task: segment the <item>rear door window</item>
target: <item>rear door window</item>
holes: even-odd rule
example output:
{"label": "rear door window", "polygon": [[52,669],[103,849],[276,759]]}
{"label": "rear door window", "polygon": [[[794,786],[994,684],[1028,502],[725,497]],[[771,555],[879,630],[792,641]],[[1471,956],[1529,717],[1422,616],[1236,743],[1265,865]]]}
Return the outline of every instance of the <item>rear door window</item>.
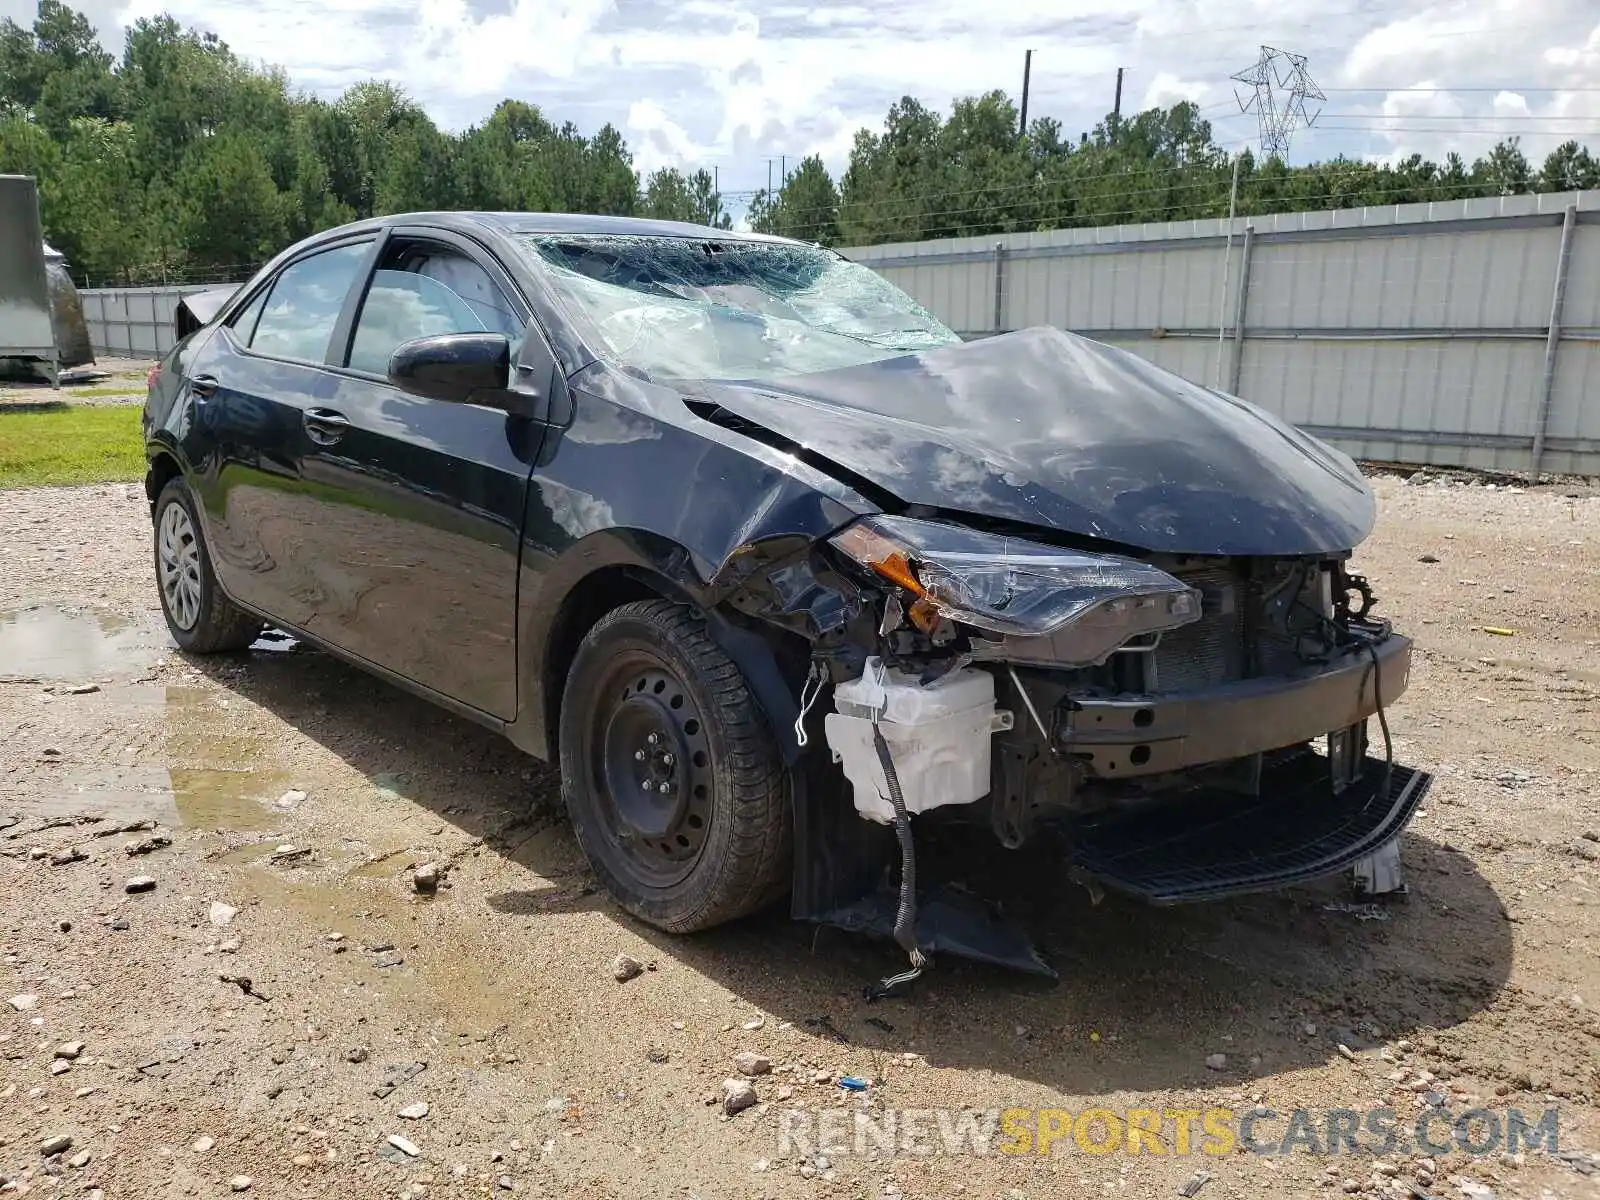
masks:
{"label": "rear door window", "polygon": [[369,253],[369,243],[360,243],[341,246],[309,256],[288,266],[274,281],[248,344],[257,353],[318,363],[325,362],[332,336],[347,295]]}

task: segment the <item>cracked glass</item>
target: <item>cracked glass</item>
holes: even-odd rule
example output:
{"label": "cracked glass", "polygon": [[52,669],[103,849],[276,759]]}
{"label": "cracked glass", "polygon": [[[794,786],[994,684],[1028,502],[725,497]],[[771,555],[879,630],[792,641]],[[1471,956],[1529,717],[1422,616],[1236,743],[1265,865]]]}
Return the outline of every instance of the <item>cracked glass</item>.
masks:
{"label": "cracked glass", "polygon": [[594,334],[598,352],[653,380],[764,380],[843,368],[961,342],[961,338],[905,293],[869,269],[820,248],[795,244],[705,240],[673,237],[524,235],[522,241],[541,263],[573,319]]}

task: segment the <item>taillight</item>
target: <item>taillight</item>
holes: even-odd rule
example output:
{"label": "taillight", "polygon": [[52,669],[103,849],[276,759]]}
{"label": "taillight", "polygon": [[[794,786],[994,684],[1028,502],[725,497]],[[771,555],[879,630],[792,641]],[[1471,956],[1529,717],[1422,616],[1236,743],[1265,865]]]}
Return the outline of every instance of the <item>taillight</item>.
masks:
{"label": "taillight", "polygon": [[161,364],[158,363],[151,367],[147,375],[147,390],[154,390],[159,380],[161,373]]}

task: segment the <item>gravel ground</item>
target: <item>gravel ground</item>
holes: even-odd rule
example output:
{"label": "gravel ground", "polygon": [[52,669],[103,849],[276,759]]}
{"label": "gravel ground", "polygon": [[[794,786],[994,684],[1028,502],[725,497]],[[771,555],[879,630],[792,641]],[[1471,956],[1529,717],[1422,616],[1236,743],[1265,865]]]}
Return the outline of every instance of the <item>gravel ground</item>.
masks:
{"label": "gravel ground", "polygon": [[48,382],[35,379],[26,380],[0,377],[0,410],[10,407],[30,407],[62,405],[91,406],[142,404],[146,396],[147,373],[156,360],[102,357],[90,369],[95,375],[81,382],[64,382],[59,390],[52,389]]}
{"label": "gravel ground", "polygon": [[[495,738],[302,646],[189,662],[166,643],[150,579],[148,518],[137,486],[0,492],[0,1181],[0,1193],[112,1197],[521,1195],[543,1197],[1170,1197],[1204,1170],[1202,1198],[1270,1196],[1599,1197],[1600,1177],[1540,1151],[1523,1156],[1088,1154],[1066,1137],[1048,1154],[805,1154],[779,1137],[787,1111],[1032,1108],[1394,1108],[1405,1125],[1424,1107],[1559,1110],[1562,1152],[1600,1147],[1600,566],[1600,499],[1553,490],[1424,485],[1379,478],[1381,527],[1358,557],[1390,615],[1421,642],[1409,693],[1390,710],[1397,756],[1437,772],[1437,783],[1403,849],[1411,896],[1381,909],[1352,906],[1340,884],[1165,912],[1088,896],[1055,880],[1046,861],[1003,859],[1007,885],[1063,977],[1055,986],[942,958],[909,999],[864,1005],[859,987],[896,964],[885,946],[767,916],[689,940],[663,936],[626,918],[600,895],[554,803],[553,775]],[[719,1101],[743,1050],[770,1057],[754,1107],[729,1118]],[[431,861],[445,870],[437,896],[416,894],[413,869]],[[611,965],[621,953],[650,968],[618,983]],[[833,1082],[843,1072],[875,1081],[863,1098]]]}

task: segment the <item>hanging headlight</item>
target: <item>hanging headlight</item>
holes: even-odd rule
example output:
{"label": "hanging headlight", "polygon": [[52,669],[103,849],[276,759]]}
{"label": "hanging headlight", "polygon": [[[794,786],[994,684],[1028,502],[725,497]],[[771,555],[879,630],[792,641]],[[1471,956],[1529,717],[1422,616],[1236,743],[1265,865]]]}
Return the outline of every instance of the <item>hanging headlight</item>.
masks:
{"label": "hanging headlight", "polygon": [[1133,638],[1181,627],[1201,615],[1201,594],[1165,572],[1136,560],[1057,548],[944,523],[889,516],[873,516],[860,520],[829,539],[838,550],[914,596],[912,616],[930,609],[960,623],[1003,636],[1046,637],[1071,630],[1071,638],[1056,637],[1057,646],[1070,646],[1070,665],[1098,663]]}

